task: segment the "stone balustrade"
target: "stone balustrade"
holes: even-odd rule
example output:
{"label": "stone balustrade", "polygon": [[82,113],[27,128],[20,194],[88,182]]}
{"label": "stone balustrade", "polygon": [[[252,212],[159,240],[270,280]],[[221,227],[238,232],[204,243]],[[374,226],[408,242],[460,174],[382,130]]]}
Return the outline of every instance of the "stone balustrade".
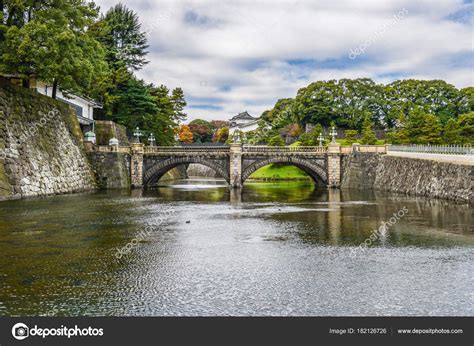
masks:
{"label": "stone balustrade", "polygon": [[250,146],[244,145],[242,149],[243,149],[243,153],[269,153],[273,154],[278,153],[312,153],[310,154],[319,153],[327,153],[327,147],[323,146],[262,146],[264,145],[258,146]]}
{"label": "stone balustrade", "polygon": [[213,153],[229,153],[230,149],[228,146],[195,146],[197,147],[189,146],[149,146],[144,148],[144,154],[159,154],[163,153],[168,155],[172,154],[187,153],[185,154],[194,153],[200,154]]}
{"label": "stone balustrade", "polygon": [[[300,154],[308,153],[313,154],[324,154],[328,152],[328,146],[268,146],[260,145],[256,146],[242,145],[242,153],[263,154],[283,154],[287,153]],[[230,153],[230,146],[165,146],[144,146],[144,154],[181,154],[179,153],[193,154]],[[352,146],[339,146],[339,153],[344,154],[349,154],[353,152],[387,153],[389,145],[363,145],[355,144]],[[89,142],[85,142],[87,150],[93,152],[111,152],[130,153],[130,147],[126,146],[99,146]]]}

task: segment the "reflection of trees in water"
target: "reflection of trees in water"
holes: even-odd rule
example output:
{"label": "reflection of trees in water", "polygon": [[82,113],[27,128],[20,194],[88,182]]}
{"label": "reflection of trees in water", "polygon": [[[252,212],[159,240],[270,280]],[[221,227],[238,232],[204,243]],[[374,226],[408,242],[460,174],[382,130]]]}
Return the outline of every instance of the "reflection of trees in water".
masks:
{"label": "reflection of trees in water", "polygon": [[[214,202],[228,202],[230,197],[230,193],[225,181],[216,179],[214,182],[210,180],[196,181],[183,180],[175,181],[169,181],[159,187],[149,189],[146,193],[147,196],[155,196],[163,199],[167,201],[184,201],[207,202],[211,203]],[[203,185],[216,185],[208,188],[199,188]],[[196,188],[193,188],[192,185],[196,185]]]}
{"label": "reflection of trees in water", "polygon": [[378,237],[372,246],[412,246],[421,247],[444,246],[460,246],[474,244],[472,221],[472,207],[466,204],[460,205],[447,201],[408,197],[370,191],[344,190],[327,190],[315,198],[303,198],[304,202],[297,205],[313,210],[280,213],[272,216],[276,220],[293,224],[297,231],[299,237],[302,241],[314,244],[341,245],[358,245],[367,239],[396,213],[407,206],[408,212],[393,225],[388,227],[388,231],[382,237]]}
{"label": "reflection of trees in water", "polygon": [[307,181],[303,182],[246,182],[242,190],[242,202],[268,202],[295,203],[307,200],[313,200],[324,199],[327,192],[325,188],[323,189],[317,188],[312,182]]}

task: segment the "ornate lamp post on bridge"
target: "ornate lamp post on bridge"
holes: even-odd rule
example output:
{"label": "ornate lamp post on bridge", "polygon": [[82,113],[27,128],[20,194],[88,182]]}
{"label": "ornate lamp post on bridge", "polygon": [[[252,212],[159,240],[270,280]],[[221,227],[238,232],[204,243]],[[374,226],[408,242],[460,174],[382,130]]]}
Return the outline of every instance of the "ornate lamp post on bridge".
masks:
{"label": "ornate lamp post on bridge", "polygon": [[135,136],[135,139],[136,143],[140,143],[140,137],[144,136],[143,135],[138,126],[137,127],[134,133],[133,132],[133,136]]}
{"label": "ornate lamp post on bridge", "polygon": [[154,147],[155,146],[155,142],[156,140],[153,134],[154,133],[151,133],[148,139],[149,143],[150,148],[151,147]]}
{"label": "ornate lamp post on bridge", "polygon": [[241,144],[241,135],[240,130],[236,130],[233,135],[233,139],[235,144]]}
{"label": "ornate lamp post on bridge", "polygon": [[337,131],[336,131],[334,126],[333,126],[331,131],[330,134],[332,137],[331,143],[336,143],[336,141]]}
{"label": "ornate lamp post on bridge", "polygon": [[322,141],[324,140],[324,136],[323,138],[322,133],[319,133],[319,135],[317,139],[319,140],[319,146],[322,146]]}

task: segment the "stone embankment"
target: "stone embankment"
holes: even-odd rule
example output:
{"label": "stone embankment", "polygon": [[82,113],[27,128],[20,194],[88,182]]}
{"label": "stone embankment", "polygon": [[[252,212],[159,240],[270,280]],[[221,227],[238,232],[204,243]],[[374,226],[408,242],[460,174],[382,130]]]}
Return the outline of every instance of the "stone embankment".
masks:
{"label": "stone embankment", "polygon": [[369,153],[353,153],[342,158],[342,178],[341,187],[345,188],[366,189],[373,189],[410,195],[423,196],[431,198],[439,198],[465,202],[474,203],[473,187],[474,175],[474,165],[460,164],[415,158]]}
{"label": "stone embankment", "polygon": [[39,94],[34,91],[12,85],[4,81],[0,81],[0,198],[5,199],[77,192],[95,189],[96,185],[93,173],[82,143],[82,133],[76,115],[68,106],[60,102]]}

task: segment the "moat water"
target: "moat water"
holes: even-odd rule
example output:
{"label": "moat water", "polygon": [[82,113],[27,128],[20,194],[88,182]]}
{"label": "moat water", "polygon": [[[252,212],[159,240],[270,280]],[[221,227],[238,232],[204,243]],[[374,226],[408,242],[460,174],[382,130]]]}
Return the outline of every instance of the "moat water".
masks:
{"label": "moat water", "polygon": [[474,316],[474,232],[472,206],[442,201],[366,192],[319,189],[307,182],[247,183],[240,194],[233,193],[219,180],[188,180],[170,182],[166,185],[149,191],[114,191],[0,202],[0,316],[135,316],[320,315],[453,315]]}

